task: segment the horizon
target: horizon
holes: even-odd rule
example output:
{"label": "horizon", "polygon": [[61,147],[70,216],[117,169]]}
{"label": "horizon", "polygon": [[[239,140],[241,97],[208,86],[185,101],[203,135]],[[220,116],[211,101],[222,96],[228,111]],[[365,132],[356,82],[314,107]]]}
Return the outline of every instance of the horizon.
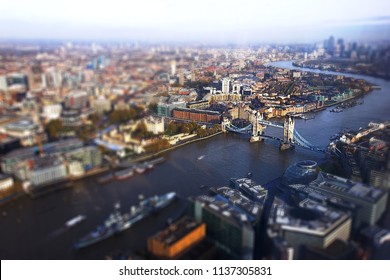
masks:
{"label": "horizon", "polygon": [[390,36],[390,2],[378,0],[349,2],[345,0],[334,0],[314,5],[308,0],[290,2],[286,0],[268,1],[259,1],[249,0],[239,5],[234,1],[214,1],[210,3],[204,0],[193,3],[185,3],[175,0],[163,1],[150,0],[136,3],[127,3],[123,0],[112,0],[109,5],[104,5],[107,1],[84,1],[80,3],[74,0],[64,1],[56,1],[55,6],[50,1],[44,0],[29,1],[18,0],[4,3],[0,8],[2,15],[0,22],[0,40],[31,40],[118,41],[127,41],[181,43],[215,44],[219,45],[234,44],[240,45],[257,44],[303,44],[319,42],[332,35],[337,38],[343,38],[348,41],[360,41],[369,42],[387,40]]}

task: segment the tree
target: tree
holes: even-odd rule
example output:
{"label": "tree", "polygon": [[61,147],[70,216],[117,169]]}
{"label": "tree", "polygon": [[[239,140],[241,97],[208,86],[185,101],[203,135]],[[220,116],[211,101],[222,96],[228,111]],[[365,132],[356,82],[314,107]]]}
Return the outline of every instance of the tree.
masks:
{"label": "tree", "polygon": [[187,134],[189,134],[191,132],[189,127],[187,126],[189,125],[183,125],[181,128],[181,132]]}
{"label": "tree", "polygon": [[144,122],[142,120],[137,126],[135,130],[133,131],[132,135],[134,138],[143,139],[149,138],[149,137],[153,135],[152,133],[147,131],[147,128]]}
{"label": "tree", "polygon": [[145,147],[146,154],[147,153],[155,153],[168,148],[170,147],[169,141],[165,139],[157,139],[151,144]]}
{"label": "tree", "polygon": [[114,110],[114,111],[110,113],[109,117],[110,123],[115,124],[125,123],[129,121],[130,120],[134,119],[137,117],[137,113],[136,109],[132,108],[128,109],[120,110]]}
{"label": "tree", "polygon": [[166,133],[169,135],[173,135],[177,134],[178,129],[176,124],[174,122],[170,122],[168,125],[167,130],[166,128]]}
{"label": "tree", "polygon": [[197,131],[197,136],[201,138],[204,137],[206,137],[208,134],[206,129],[202,128],[198,128]]}
{"label": "tree", "polygon": [[102,116],[101,115],[97,113],[92,113],[94,114],[89,115],[88,118],[92,123],[97,124],[102,120]]}
{"label": "tree", "polygon": [[192,123],[189,123],[189,128],[191,133],[194,133],[198,128],[198,124],[194,122],[190,122]]}
{"label": "tree", "polygon": [[150,103],[148,106],[148,110],[152,113],[157,113],[157,103]]}
{"label": "tree", "polygon": [[48,134],[50,139],[55,140],[53,139],[58,139],[59,135],[59,132],[62,130],[63,126],[62,121],[58,119],[54,119],[56,120],[51,120],[51,121],[47,123],[45,129]]}

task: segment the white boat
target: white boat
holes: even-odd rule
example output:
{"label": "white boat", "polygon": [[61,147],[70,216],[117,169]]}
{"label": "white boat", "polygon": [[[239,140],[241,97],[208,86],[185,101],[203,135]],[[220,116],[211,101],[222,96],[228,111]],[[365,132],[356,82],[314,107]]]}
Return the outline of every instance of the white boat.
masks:
{"label": "white boat", "polygon": [[135,169],[137,173],[141,174],[145,172],[146,170],[147,169],[141,166],[137,166],[139,167],[135,167],[137,168]]}
{"label": "white boat", "polygon": [[132,177],[134,174],[133,168],[127,168],[129,169],[125,169],[120,171],[115,172],[115,176],[117,180],[122,180]]}
{"label": "white boat", "polygon": [[87,218],[83,215],[79,215],[71,219],[65,223],[66,227],[70,228],[75,226],[80,223]]}
{"label": "white boat", "polygon": [[151,163],[147,162],[146,164],[145,162],[145,167],[148,169],[153,169],[154,167],[155,166]]}
{"label": "white boat", "polygon": [[205,156],[206,155],[202,155],[197,158],[198,160],[202,160]]}

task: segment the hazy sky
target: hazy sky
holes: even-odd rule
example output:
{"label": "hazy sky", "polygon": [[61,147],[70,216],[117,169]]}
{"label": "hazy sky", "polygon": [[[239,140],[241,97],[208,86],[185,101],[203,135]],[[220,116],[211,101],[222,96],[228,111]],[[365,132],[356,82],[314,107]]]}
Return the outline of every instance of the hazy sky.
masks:
{"label": "hazy sky", "polygon": [[[285,42],[306,42],[321,39],[330,35],[368,38],[373,35],[388,38],[390,22],[390,0],[328,0],[324,1],[304,0],[242,0],[238,1],[228,0],[199,0],[195,1],[173,0],[144,0],[138,1],[122,0],[3,0],[0,6],[0,38],[44,38],[67,39],[119,39],[199,41],[228,42],[270,41]],[[373,28],[379,31],[373,33]]]}

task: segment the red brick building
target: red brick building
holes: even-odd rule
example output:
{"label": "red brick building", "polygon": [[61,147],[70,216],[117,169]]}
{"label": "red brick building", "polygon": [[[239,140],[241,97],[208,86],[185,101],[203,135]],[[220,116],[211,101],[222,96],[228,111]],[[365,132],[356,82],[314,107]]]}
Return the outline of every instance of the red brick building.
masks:
{"label": "red brick building", "polygon": [[172,110],[172,117],[185,120],[189,120],[197,122],[212,123],[220,123],[221,121],[221,113],[217,112],[218,111],[200,110],[184,108],[176,108]]}

